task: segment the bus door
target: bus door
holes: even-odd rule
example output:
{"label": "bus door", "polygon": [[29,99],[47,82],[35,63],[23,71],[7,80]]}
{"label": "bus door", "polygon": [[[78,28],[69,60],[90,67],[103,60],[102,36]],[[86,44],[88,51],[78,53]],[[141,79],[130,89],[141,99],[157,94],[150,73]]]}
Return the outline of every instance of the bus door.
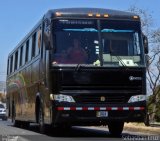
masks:
{"label": "bus door", "polygon": [[49,82],[48,83],[49,79],[49,51],[48,46],[50,45],[49,40],[50,39],[49,36],[48,30],[46,30],[47,26],[46,28],[46,24],[44,21],[44,26],[43,26],[44,28],[42,30],[42,36],[41,49],[41,53],[40,70],[40,80],[42,80],[41,83],[42,81],[40,88],[40,95],[44,110],[44,119],[47,124],[50,119],[49,118],[50,116],[49,115],[50,111],[48,111],[49,109]]}

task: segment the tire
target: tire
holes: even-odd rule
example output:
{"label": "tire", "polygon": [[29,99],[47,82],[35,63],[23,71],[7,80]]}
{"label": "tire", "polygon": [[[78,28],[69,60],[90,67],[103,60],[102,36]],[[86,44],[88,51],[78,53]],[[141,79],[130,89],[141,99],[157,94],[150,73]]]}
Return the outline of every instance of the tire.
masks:
{"label": "tire", "polygon": [[111,135],[115,137],[119,137],[121,134],[123,130],[124,124],[124,122],[111,122],[108,124],[108,128]]}
{"label": "tire", "polygon": [[21,121],[21,124],[22,128],[27,129],[29,128],[30,124],[29,122],[25,121]]}
{"label": "tire", "polygon": [[55,128],[61,132],[64,131],[62,132],[66,132],[70,130],[71,130],[71,126],[69,125],[62,125],[58,126]]}
{"label": "tire", "polygon": [[145,126],[150,126],[150,123],[149,114],[146,114],[144,122]]}
{"label": "tire", "polygon": [[39,108],[39,109],[38,124],[39,122],[39,131],[42,135],[43,134],[45,133],[45,129],[44,118],[43,109],[41,105]]}
{"label": "tire", "polygon": [[20,124],[18,120],[16,120],[16,109],[13,101],[12,106],[12,122],[14,127],[20,127]]}
{"label": "tire", "polygon": [[20,121],[16,120],[15,121],[15,117],[12,122],[13,122],[13,126],[16,127],[21,127],[21,125]]}

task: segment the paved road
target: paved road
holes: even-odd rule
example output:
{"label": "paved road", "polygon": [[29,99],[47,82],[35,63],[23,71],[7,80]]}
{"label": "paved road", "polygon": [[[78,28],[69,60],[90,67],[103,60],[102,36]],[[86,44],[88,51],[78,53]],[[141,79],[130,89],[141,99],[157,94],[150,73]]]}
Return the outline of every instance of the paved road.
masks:
{"label": "paved road", "polygon": [[87,127],[74,127],[67,131],[62,131],[57,133],[53,132],[50,131],[43,135],[43,134],[38,133],[37,128],[35,125],[31,125],[29,129],[25,129],[13,127],[12,123],[9,121],[1,121],[0,119],[0,141],[111,141],[111,140],[115,141],[134,140],[141,140],[145,138],[147,139],[145,140],[160,140],[160,136],[151,135],[145,134],[133,133],[125,131],[123,132],[122,137],[116,138],[112,138],[109,133],[107,128]]}

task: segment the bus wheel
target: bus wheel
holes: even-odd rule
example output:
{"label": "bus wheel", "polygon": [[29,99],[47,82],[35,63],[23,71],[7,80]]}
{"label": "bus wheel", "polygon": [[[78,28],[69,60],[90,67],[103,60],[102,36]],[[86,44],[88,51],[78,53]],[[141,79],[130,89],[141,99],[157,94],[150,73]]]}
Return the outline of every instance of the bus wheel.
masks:
{"label": "bus wheel", "polygon": [[41,106],[40,105],[39,112],[38,121],[39,125],[39,129],[40,133],[43,133],[41,134],[45,133],[45,126],[44,121],[43,110]]}
{"label": "bus wheel", "polygon": [[30,125],[30,123],[26,121],[22,121],[21,124],[24,129],[28,129]]}
{"label": "bus wheel", "polygon": [[109,131],[112,136],[119,137],[121,134],[123,130],[124,124],[124,122],[110,122],[109,124],[108,122],[108,127]]}
{"label": "bus wheel", "polygon": [[13,126],[18,127],[20,127],[20,125],[18,121],[16,119],[16,109],[13,101],[12,106],[12,120]]}
{"label": "bus wheel", "polygon": [[20,121],[14,119],[16,118],[14,116],[12,119],[13,126],[16,127],[20,127],[21,125]]}

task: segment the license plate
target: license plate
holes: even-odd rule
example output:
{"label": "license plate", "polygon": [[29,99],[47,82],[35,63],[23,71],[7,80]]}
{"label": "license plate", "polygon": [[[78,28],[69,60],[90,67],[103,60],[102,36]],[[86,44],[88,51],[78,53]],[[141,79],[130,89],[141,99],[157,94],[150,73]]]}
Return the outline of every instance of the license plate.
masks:
{"label": "license plate", "polygon": [[97,111],[96,116],[99,117],[108,117],[108,111]]}

